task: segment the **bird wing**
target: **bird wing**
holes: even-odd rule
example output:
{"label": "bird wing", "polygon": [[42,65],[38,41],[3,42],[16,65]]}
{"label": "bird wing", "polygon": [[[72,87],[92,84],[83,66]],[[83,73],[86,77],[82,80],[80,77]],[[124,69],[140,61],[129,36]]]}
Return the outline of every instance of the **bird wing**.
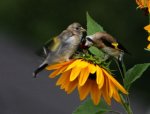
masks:
{"label": "bird wing", "polygon": [[54,52],[58,49],[61,43],[61,41],[58,37],[54,37],[52,41],[50,42],[48,47],[49,51]]}
{"label": "bird wing", "polygon": [[107,39],[101,38],[103,39],[101,39],[104,44],[108,47],[113,48],[124,51],[124,52],[129,53],[125,47],[120,43],[116,41],[114,42],[110,41]]}
{"label": "bird wing", "polygon": [[63,53],[63,50],[67,48],[65,47],[69,46],[67,45],[70,44],[70,39],[73,35],[71,31],[67,30],[65,30],[58,36],[59,38],[60,40],[61,38],[61,42],[58,48],[56,53],[58,54]]}
{"label": "bird wing", "polygon": [[43,48],[44,56],[47,57],[48,55],[48,53],[52,52],[56,52],[54,51],[58,50],[59,47],[61,43],[61,39],[60,41],[59,37],[55,37],[51,39],[44,44]]}
{"label": "bird wing", "polygon": [[127,53],[130,54],[128,50],[120,43],[119,42],[117,47]]}
{"label": "bird wing", "polygon": [[102,42],[108,47],[114,48],[114,45],[112,45],[112,41],[111,43],[108,39],[104,38],[101,38]]}
{"label": "bird wing", "polygon": [[72,37],[73,35],[72,31],[68,30],[64,30],[58,37],[60,38],[62,42],[67,42],[65,41],[69,39],[68,38]]}
{"label": "bird wing", "polygon": [[43,47],[44,55],[47,56],[49,52],[50,53],[55,53],[56,51],[57,54],[61,52],[59,52],[60,50],[60,49],[64,47],[67,43],[68,38],[72,36],[73,35],[71,31],[65,30],[61,33],[61,34],[57,36],[52,38],[53,39],[48,40]]}

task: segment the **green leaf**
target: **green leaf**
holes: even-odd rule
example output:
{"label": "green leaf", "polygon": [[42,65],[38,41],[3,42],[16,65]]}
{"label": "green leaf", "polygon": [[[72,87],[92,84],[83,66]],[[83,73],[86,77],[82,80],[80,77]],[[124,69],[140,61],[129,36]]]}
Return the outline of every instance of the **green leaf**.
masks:
{"label": "green leaf", "polygon": [[100,103],[98,105],[94,105],[91,99],[89,99],[87,100],[76,109],[72,114],[104,114],[102,113],[110,111],[110,107],[107,107],[109,106],[105,104],[107,103],[103,102],[105,101],[101,99]]}
{"label": "green leaf", "polygon": [[100,57],[104,57],[104,52],[103,52],[96,47],[95,46],[91,46],[88,50],[90,51],[90,53],[96,56]]}
{"label": "green leaf", "polygon": [[143,73],[145,73],[143,72],[147,70],[150,65],[150,63],[146,63],[142,64],[138,64],[134,66],[126,72],[125,77],[125,87],[128,91],[132,83],[142,76]]}
{"label": "green leaf", "polygon": [[87,11],[87,17],[86,15],[87,19],[87,35],[91,35],[97,32],[104,32],[103,27],[98,24],[97,22],[92,19],[88,13]]}

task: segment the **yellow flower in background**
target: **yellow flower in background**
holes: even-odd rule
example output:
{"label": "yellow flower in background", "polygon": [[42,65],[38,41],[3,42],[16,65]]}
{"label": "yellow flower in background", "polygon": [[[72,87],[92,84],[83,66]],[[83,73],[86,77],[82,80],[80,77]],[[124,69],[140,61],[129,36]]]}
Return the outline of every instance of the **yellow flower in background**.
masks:
{"label": "yellow flower in background", "polygon": [[149,14],[150,12],[150,0],[136,0],[136,2],[138,5],[138,7],[142,9],[143,8],[148,8]]}
{"label": "yellow flower in background", "polygon": [[150,41],[150,37],[149,35],[147,40]]}
{"label": "yellow flower in background", "polygon": [[[143,28],[150,34],[150,24],[146,26]],[[150,44],[146,47],[148,48],[145,48],[146,50],[150,50]],[[149,42],[150,40],[150,35],[149,35],[147,39]]]}
{"label": "yellow flower in background", "polygon": [[149,43],[146,49],[146,50],[150,51],[150,45]]}
{"label": "yellow flower in background", "polygon": [[76,88],[78,89],[80,100],[84,100],[90,93],[91,97],[91,98],[94,104],[97,105],[100,101],[102,95],[104,99],[110,106],[111,102],[111,99],[114,98],[117,102],[121,103],[121,101],[120,97],[118,93],[118,90],[125,94],[129,94],[128,93],[117,81],[114,77],[103,68],[99,66],[83,60],[84,59],[77,59],[75,60],[71,60],[67,62],[60,63],[48,66],[46,69],[49,70],[54,70],[53,73],[51,73],[49,77],[52,78],[53,78],[61,74],[56,84],[57,85],[59,85],[61,89],[63,89],[69,94]]}
{"label": "yellow flower in background", "polygon": [[136,0],[136,2],[139,8],[144,8],[148,6],[149,0]]}
{"label": "yellow flower in background", "polygon": [[150,24],[146,26],[143,28],[150,33]]}

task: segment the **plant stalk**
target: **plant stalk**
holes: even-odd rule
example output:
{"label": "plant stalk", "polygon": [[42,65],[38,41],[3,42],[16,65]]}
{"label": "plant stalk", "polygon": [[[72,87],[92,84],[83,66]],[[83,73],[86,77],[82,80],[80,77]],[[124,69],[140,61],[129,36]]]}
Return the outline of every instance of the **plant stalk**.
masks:
{"label": "plant stalk", "polygon": [[[129,97],[128,95],[123,96],[120,92],[120,96],[122,103],[122,105],[127,113],[128,114],[133,114],[133,112],[131,108]],[[121,63],[123,70],[119,70],[121,75],[123,78],[123,85],[125,85],[125,81],[124,80],[126,72],[126,68],[124,62],[122,61]]]}

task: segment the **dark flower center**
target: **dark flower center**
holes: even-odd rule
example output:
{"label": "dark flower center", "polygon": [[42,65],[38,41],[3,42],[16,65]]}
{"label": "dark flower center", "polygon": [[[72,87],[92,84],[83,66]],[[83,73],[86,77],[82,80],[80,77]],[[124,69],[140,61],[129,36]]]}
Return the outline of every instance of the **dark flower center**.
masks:
{"label": "dark flower center", "polygon": [[96,80],[96,73],[92,74],[90,74],[88,78],[88,79],[92,80]]}

